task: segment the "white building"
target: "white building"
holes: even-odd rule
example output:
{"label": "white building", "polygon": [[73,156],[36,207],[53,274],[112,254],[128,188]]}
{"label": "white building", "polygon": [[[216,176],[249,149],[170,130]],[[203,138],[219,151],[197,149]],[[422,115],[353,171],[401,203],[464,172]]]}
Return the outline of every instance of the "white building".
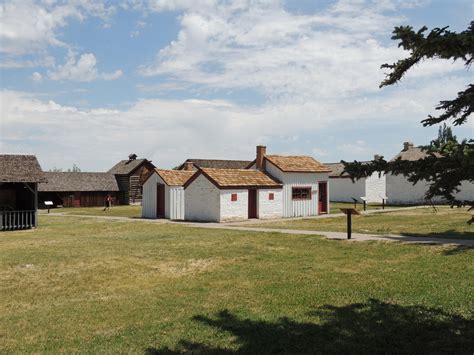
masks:
{"label": "white building", "polygon": [[326,166],[309,156],[298,156],[266,155],[266,147],[262,146],[257,146],[257,158],[249,168],[262,170],[283,183],[283,193],[282,197],[283,209],[283,217],[299,217],[312,216],[329,212],[329,174],[331,170]]}
{"label": "white building", "polygon": [[[410,182],[402,175],[397,175],[388,174],[386,177],[386,190],[389,204],[424,204],[429,203],[424,197],[428,187],[428,183],[425,181],[420,181],[414,185]],[[414,147],[413,143],[405,142],[404,145],[403,150],[392,159],[393,161],[399,158],[403,160],[415,161],[423,158],[427,156],[427,152],[422,150],[421,147]],[[460,187],[460,192],[454,195],[459,200],[474,201],[474,184],[467,181],[463,181]],[[435,197],[431,202],[438,203],[445,203],[447,202],[440,197]]]}
{"label": "white building", "polygon": [[195,221],[217,222],[233,220],[241,220],[251,218],[278,218],[282,216],[282,184],[273,178],[259,170],[235,169],[222,169],[202,168],[195,173],[192,178],[188,180],[184,187],[186,196],[185,203],[185,219]]}
{"label": "white building", "polygon": [[[331,195],[330,200],[334,202],[353,202],[353,198],[362,202],[361,197],[365,198],[368,203],[381,203],[382,199],[386,197],[386,177],[384,173],[375,172],[369,177],[356,180],[353,182],[347,173],[343,173],[344,167],[342,163],[325,163],[332,171],[329,175],[329,179],[331,187]],[[379,158],[376,155],[374,159]]]}
{"label": "white building", "polygon": [[[271,218],[311,216],[329,212],[329,175],[330,169],[309,156],[292,156],[266,155],[266,147],[258,145],[256,159],[252,162],[245,162],[246,169],[234,168],[235,161],[217,161],[221,165],[225,163],[233,168],[206,168],[195,164],[191,161],[186,161],[183,165],[184,170],[155,170],[143,184],[143,217],[152,218],[162,217],[166,218],[216,222],[254,218]],[[201,160],[200,165],[209,164],[209,160]],[[216,164],[216,160],[211,160],[212,164]]]}
{"label": "white building", "polygon": [[165,218],[175,220],[183,220],[185,217],[185,202],[183,185],[193,176],[194,171],[184,170],[169,170],[155,169],[147,178],[143,184],[142,217],[147,218]]}

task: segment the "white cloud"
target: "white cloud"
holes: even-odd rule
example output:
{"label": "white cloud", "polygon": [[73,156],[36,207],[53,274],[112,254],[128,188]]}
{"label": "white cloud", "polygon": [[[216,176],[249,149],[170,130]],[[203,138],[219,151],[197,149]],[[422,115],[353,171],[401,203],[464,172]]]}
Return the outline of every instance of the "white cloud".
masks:
{"label": "white cloud", "polygon": [[77,61],[74,52],[69,51],[64,65],[58,65],[54,70],[48,71],[48,77],[52,80],[69,80],[87,82],[100,79],[101,80],[115,80],[122,76],[122,70],[117,70],[112,73],[100,73],[97,68],[97,60],[94,54],[90,53],[86,53],[81,55]]}
{"label": "white cloud", "polygon": [[49,46],[60,47],[64,47],[68,45],[59,38],[58,31],[67,25],[69,20],[73,19],[81,21],[90,16],[99,17],[105,22],[109,20],[112,15],[115,11],[115,7],[105,5],[104,2],[95,0],[78,0],[65,2],[61,1],[21,0],[13,0],[0,3],[0,41],[2,44],[0,47],[0,52],[13,56],[36,53],[41,53],[46,50]]}
{"label": "white cloud", "polygon": [[[378,91],[378,86],[384,76],[380,67],[382,63],[395,61],[405,54],[388,40],[393,27],[404,19],[393,13],[394,9],[419,5],[417,1],[410,2],[390,1],[340,1],[324,10],[310,15],[293,14],[285,10],[281,2],[253,1],[222,2],[218,1],[204,1],[197,4],[190,1],[155,1],[148,7],[156,11],[177,10],[184,11],[180,17],[180,29],[177,39],[159,51],[154,62],[143,65],[139,71],[146,76],[163,76],[179,81],[199,85],[205,89],[219,90],[228,89],[234,90],[247,89],[257,90],[269,99],[286,100],[303,102],[342,97],[353,97]],[[419,76],[433,76],[459,69],[459,66],[452,67],[436,65],[418,72]]]}
{"label": "white cloud", "polygon": [[38,72],[34,72],[31,77],[33,81],[37,82],[41,82],[43,78],[42,74],[41,74]]}
{"label": "white cloud", "polygon": [[[416,127],[425,132],[417,122],[427,116],[441,97],[447,97],[466,82],[456,78],[436,79],[427,86],[411,88],[401,85],[399,89],[386,96],[371,98],[332,100],[303,104],[283,102],[279,103],[270,102],[259,106],[240,106],[226,100],[174,100],[156,99],[138,100],[126,109],[111,109],[105,107],[89,110],[63,105],[51,100],[41,100],[31,94],[22,92],[4,91],[0,93],[1,130],[0,151],[15,153],[36,153],[41,159],[45,167],[78,165],[85,170],[106,170],[117,160],[133,152],[151,158],[161,167],[173,167],[188,157],[253,159],[255,144],[267,144],[270,152],[313,155],[320,160],[333,161],[370,158],[375,153],[391,156],[395,153],[373,145],[374,136],[364,136],[359,132],[349,135],[338,134],[330,139],[318,139],[316,147],[314,142],[302,143],[301,135],[325,137],[325,130],[335,130],[357,123],[356,127],[371,127],[396,138],[395,149],[406,139],[406,133]],[[440,91],[432,92],[431,86],[438,87]],[[428,136],[425,141],[429,142],[432,137]]]}

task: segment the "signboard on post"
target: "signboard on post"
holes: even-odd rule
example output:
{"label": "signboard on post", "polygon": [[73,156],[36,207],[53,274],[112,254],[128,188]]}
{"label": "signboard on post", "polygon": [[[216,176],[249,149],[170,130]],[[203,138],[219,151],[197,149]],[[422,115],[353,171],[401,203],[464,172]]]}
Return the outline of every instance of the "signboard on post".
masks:
{"label": "signboard on post", "polygon": [[351,239],[352,229],[352,215],[360,215],[360,213],[354,208],[340,208],[340,209],[347,217],[347,239]]}
{"label": "signboard on post", "polygon": [[51,206],[53,206],[53,202],[51,201],[44,201],[44,205],[47,206],[48,210],[48,214],[50,211]]}

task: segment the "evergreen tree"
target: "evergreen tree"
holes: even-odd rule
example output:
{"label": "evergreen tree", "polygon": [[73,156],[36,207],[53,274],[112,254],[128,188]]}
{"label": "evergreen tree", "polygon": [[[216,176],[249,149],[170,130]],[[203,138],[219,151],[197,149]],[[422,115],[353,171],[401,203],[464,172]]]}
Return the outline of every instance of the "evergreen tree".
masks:
{"label": "evergreen tree", "polygon": [[446,123],[443,123],[443,126],[440,126],[438,132],[438,137],[434,140],[431,141],[431,147],[434,148],[440,148],[445,144],[450,141],[458,142],[457,141],[457,137],[453,135],[451,127],[447,126]]}
{"label": "evergreen tree", "polygon": [[[399,159],[388,162],[382,157],[367,164],[355,161],[351,163],[344,162],[345,170],[353,180],[369,176],[374,172],[381,172],[403,175],[414,184],[421,180],[426,180],[430,184],[425,196],[429,200],[436,196],[441,196],[451,202],[455,202],[454,194],[459,191],[459,187],[462,181],[474,182],[474,139],[468,139],[458,142],[450,130],[440,131],[441,136],[440,143],[426,147],[427,156],[417,161],[406,161]],[[399,41],[399,46],[410,53],[409,57],[400,60],[392,64],[384,64],[380,67],[390,69],[380,87],[392,85],[398,82],[411,67],[426,59],[449,59],[453,61],[463,61],[467,70],[469,69],[474,57],[474,20],[466,30],[458,33],[450,31],[448,27],[432,29],[429,34],[425,35],[427,28],[423,27],[416,33],[411,26],[401,26],[394,29],[392,39]],[[470,84],[453,99],[441,101],[435,109],[442,112],[437,116],[429,116],[420,122],[425,126],[430,126],[448,121],[456,126],[467,123],[474,109],[474,85]]]}

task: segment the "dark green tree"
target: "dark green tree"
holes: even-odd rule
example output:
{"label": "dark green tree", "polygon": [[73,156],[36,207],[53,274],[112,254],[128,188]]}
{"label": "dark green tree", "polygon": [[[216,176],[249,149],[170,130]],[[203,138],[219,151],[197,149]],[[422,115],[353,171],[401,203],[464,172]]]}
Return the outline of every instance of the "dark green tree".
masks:
{"label": "dark green tree", "polygon": [[[382,172],[403,175],[414,184],[421,180],[429,181],[429,187],[425,196],[428,200],[436,196],[440,196],[453,203],[455,202],[454,194],[459,191],[459,187],[462,181],[474,182],[474,139],[465,139],[460,142],[450,132],[450,137],[455,139],[448,139],[447,132],[442,132],[443,136],[439,143],[425,147],[427,153],[426,157],[417,161],[408,161],[399,159],[387,162],[382,157],[367,164],[355,161],[351,163],[343,162],[346,171],[353,180],[369,176],[375,172]],[[469,69],[474,57],[474,20],[466,30],[458,33],[450,31],[448,27],[432,29],[426,36],[427,27],[423,27],[415,32],[411,26],[401,26],[394,29],[392,39],[399,41],[398,46],[409,52],[409,56],[392,64],[383,64],[381,68],[390,69],[380,87],[392,85],[400,81],[406,72],[411,68],[426,59],[448,59],[453,61],[463,61],[467,71]],[[449,122],[456,126],[467,123],[474,109],[474,84],[469,84],[465,90],[458,92],[455,99],[441,101],[436,108],[441,113],[437,116],[430,115],[420,122],[425,126]]]}
{"label": "dark green tree", "polygon": [[432,140],[430,146],[436,148],[440,148],[449,141],[452,141],[457,142],[457,136],[453,135],[451,127],[447,126],[444,122],[443,125],[439,127],[438,133],[438,137],[436,139]]}

